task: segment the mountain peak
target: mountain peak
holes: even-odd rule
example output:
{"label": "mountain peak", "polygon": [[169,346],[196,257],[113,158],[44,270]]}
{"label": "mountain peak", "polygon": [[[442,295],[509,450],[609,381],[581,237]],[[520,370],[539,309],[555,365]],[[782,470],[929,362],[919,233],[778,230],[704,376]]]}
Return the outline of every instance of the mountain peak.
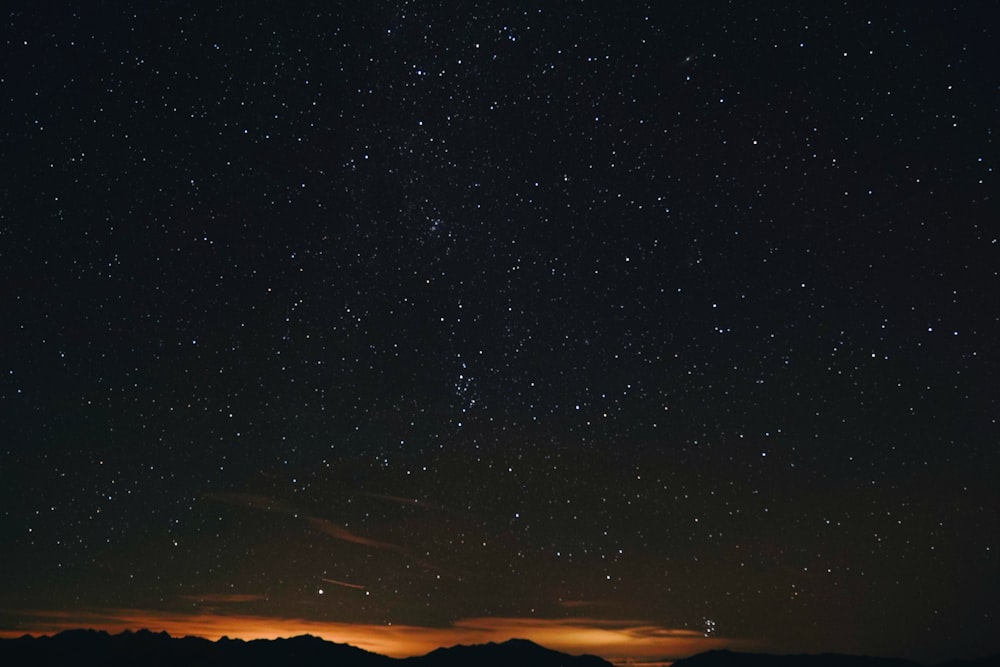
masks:
{"label": "mountain peak", "polygon": [[65,665],[99,663],[110,667],[140,664],[150,667],[184,664],[238,665],[242,667],[262,667],[283,664],[296,664],[306,667],[336,664],[340,667],[454,667],[472,665],[480,667],[611,667],[609,662],[593,656],[573,656],[548,649],[527,639],[517,638],[498,643],[442,648],[421,657],[394,659],[346,644],[336,643],[308,634],[273,640],[261,639],[249,641],[224,637],[214,642],[198,637],[172,638],[168,633],[145,630],[127,631],[115,635],[93,630],[72,630],[54,636],[32,637],[27,635],[18,639],[0,639],[0,664]]}
{"label": "mountain peak", "polygon": [[570,655],[549,649],[530,640],[521,638],[512,638],[500,643],[493,642],[475,645],[460,645],[437,649],[423,656],[405,659],[409,667],[456,667],[468,665],[476,665],[482,667],[506,667],[515,663],[523,667],[610,667],[609,663],[598,657],[589,655]]}
{"label": "mountain peak", "polygon": [[520,638],[511,638],[499,644],[499,646],[503,646],[511,648],[526,649],[543,649],[545,648],[528,639]]}

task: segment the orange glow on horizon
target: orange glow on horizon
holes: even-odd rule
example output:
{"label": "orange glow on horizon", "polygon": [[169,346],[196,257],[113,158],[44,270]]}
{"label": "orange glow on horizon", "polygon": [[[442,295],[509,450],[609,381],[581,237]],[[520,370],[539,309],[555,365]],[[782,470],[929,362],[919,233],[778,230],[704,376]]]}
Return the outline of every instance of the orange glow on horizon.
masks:
{"label": "orange glow on horizon", "polygon": [[590,618],[551,619],[490,617],[461,619],[446,627],[433,627],[389,624],[383,625],[317,621],[306,619],[208,613],[163,612],[135,609],[107,609],[87,612],[35,611],[19,625],[24,629],[0,630],[0,636],[47,635],[69,629],[86,628],[116,633],[146,629],[156,632],[164,631],[175,637],[196,636],[215,641],[224,636],[243,640],[284,638],[308,634],[333,642],[349,644],[373,652],[398,658],[425,654],[440,647],[504,641],[514,637],[528,639],[548,648],[573,654],[590,653],[621,664],[676,658],[723,647],[734,648],[752,646],[750,642],[719,637],[707,637],[695,631],[669,628],[639,621]]}

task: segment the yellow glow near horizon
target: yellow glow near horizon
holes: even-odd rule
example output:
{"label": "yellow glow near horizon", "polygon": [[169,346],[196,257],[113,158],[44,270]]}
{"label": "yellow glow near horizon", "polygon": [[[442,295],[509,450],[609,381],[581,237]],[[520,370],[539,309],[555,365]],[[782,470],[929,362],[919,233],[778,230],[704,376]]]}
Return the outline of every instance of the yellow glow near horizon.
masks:
{"label": "yellow glow near horizon", "polygon": [[750,647],[748,642],[701,634],[690,630],[668,628],[640,621],[587,618],[558,619],[491,617],[461,619],[446,627],[433,627],[389,624],[383,625],[319,621],[306,619],[208,613],[163,612],[137,609],[107,609],[86,612],[36,611],[15,630],[0,631],[0,636],[43,635],[76,628],[86,628],[116,633],[128,630],[148,629],[155,632],[164,631],[173,636],[199,636],[214,641],[224,636],[243,640],[284,638],[307,634],[397,658],[425,654],[439,647],[504,641],[513,637],[528,639],[549,648],[573,654],[591,653],[622,664],[632,661],[662,660],[725,647]]}

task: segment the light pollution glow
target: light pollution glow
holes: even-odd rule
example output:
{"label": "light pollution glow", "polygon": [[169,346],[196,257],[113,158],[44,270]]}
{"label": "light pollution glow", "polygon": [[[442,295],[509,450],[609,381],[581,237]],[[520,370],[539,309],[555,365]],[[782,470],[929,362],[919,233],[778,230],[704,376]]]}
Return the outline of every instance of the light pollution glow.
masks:
{"label": "light pollution glow", "polygon": [[487,617],[461,619],[446,627],[362,624],[244,615],[167,612],[123,608],[78,612],[41,610],[19,615],[18,629],[0,629],[0,637],[53,634],[68,629],[87,628],[115,633],[144,629],[167,632],[172,636],[198,636],[214,641],[224,636],[246,640],[313,635],[332,642],[345,643],[370,651],[398,658],[425,654],[439,647],[504,641],[513,637],[528,639],[549,648],[573,654],[588,653],[622,664],[680,657],[718,648],[749,648],[756,643],[715,636],[709,637],[692,630],[667,628],[642,621],[587,618],[558,619]]}

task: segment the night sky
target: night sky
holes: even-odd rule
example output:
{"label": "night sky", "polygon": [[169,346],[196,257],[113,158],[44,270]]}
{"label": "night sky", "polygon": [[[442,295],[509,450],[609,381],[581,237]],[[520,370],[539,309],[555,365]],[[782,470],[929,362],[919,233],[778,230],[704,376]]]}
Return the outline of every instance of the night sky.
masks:
{"label": "night sky", "polygon": [[3,11],[0,87],[0,634],[49,633],[76,626],[251,638],[313,634],[399,656],[447,645],[526,637],[558,649],[619,659],[666,660],[721,646],[775,652],[840,651],[938,660],[1000,651],[1000,423],[1000,209],[997,205],[998,26],[996,3],[958,2],[225,2],[8,3]]}

